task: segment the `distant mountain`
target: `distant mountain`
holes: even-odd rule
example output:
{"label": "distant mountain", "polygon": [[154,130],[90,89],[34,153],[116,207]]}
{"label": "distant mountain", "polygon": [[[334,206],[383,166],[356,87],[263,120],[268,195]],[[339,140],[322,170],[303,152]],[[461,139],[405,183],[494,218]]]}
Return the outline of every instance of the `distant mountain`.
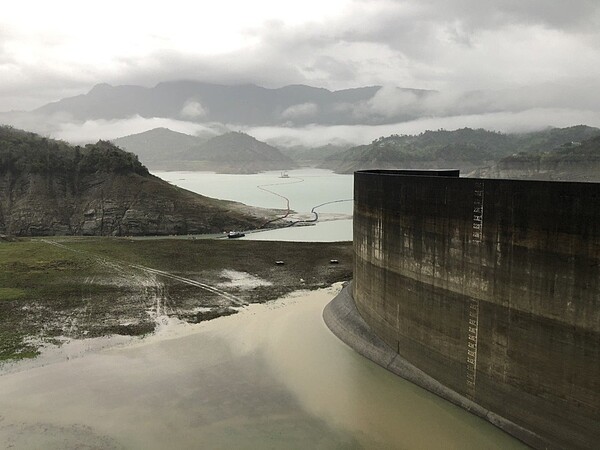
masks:
{"label": "distant mountain", "polygon": [[311,147],[298,145],[289,147],[284,147],[280,149],[282,153],[288,156],[294,160],[300,165],[307,166],[313,166],[321,164],[323,160],[333,155],[334,155],[342,152],[353,146],[349,144],[345,145],[328,144],[323,146]]}
{"label": "distant mountain", "polygon": [[590,139],[596,136],[600,135],[600,129],[583,125],[561,128],[551,128],[541,131],[515,135],[517,139],[516,151],[529,153],[542,152],[546,152],[558,149],[565,144],[569,144],[573,142],[579,142]]}
{"label": "distant mountain", "polygon": [[597,136],[582,142],[568,142],[550,151],[538,153],[527,153],[523,152],[505,157],[490,167],[483,168],[475,172],[473,176],[488,178],[509,178],[547,180],[577,181],[600,182],[600,136]]}
{"label": "distant mountain", "polygon": [[209,170],[224,173],[254,173],[262,171],[288,169],[292,168],[296,165],[291,158],[283,154],[280,150],[241,132],[231,132],[213,138],[204,143],[193,147],[177,155],[179,160],[193,162],[194,170]]}
{"label": "distant mountain", "polygon": [[353,147],[345,151],[328,157],[320,167],[328,168],[340,173],[351,173],[356,170],[378,168],[382,169],[405,168],[446,168],[451,167],[469,171],[480,165],[485,165],[485,161],[494,161],[497,156],[503,156],[510,153],[512,138],[503,134],[480,129],[476,130],[465,128],[453,131],[441,130],[437,131],[427,131],[418,135],[393,135],[374,140],[371,144]]}
{"label": "distant mountain", "polygon": [[134,154],[125,152],[108,142],[102,141],[82,147],[73,147],[65,143],[8,127],[0,127],[0,234],[25,235],[155,235],[219,232],[224,230],[254,228],[266,220],[261,212],[237,203],[212,199],[176,187],[150,174]]}
{"label": "distant mountain", "polygon": [[[380,85],[335,91],[302,85],[293,85],[275,89],[269,89],[250,84],[246,85],[230,86],[190,81],[173,81],[160,83],[154,87],[97,85],[86,94],[68,98],[42,106],[32,112],[42,114],[65,113],[79,121],[99,119],[120,119],[138,115],[145,117],[160,117],[200,122],[217,122],[229,124],[262,125],[304,125],[312,123],[327,124],[392,123],[417,117],[402,110],[390,115],[364,117],[360,112],[379,90]],[[411,89],[399,90],[419,97],[431,91]]]}
{"label": "distant mountain", "polygon": [[151,165],[155,162],[170,159],[175,155],[183,152],[194,146],[199,145],[207,141],[208,137],[199,137],[173,131],[167,128],[157,128],[140,133],[114,139],[110,140],[116,145],[123,149],[136,154],[144,164]]}
{"label": "distant mountain", "polygon": [[534,133],[520,134],[506,134],[479,129],[464,128],[452,131],[442,130],[425,132],[418,135],[394,135],[380,138],[367,145],[357,146],[331,156],[322,163],[321,167],[330,169],[340,173],[351,173],[356,170],[377,168],[381,169],[410,168],[428,169],[435,168],[459,168],[464,174],[480,168],[489,167],[502,158],[518,152],[538,152],[542,150],[550,150],[564,143],[578,142],[593,136],[600,135],[600,129],[584,126],[577,126],[561,129],[550,129]]}

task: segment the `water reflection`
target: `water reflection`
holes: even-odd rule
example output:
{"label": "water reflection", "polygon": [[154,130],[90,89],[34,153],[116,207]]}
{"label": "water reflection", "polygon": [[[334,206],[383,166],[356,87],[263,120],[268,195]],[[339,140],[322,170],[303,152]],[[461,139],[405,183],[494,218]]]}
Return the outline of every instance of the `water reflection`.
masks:
{"label": "water reflection", "polygon": [[87,355],[82,358],[0,377],[0,446],[19,448],[81,448],[84,444],[93,448],[324,448],[445,448],[521,448],[519,443],[480,419],[394,376],[356,354],[332,335],[322,322],[321,311],[335,293],[331,288],[270,304],[252,306],[242,313],[195,326],[178,325],[138,344]]}

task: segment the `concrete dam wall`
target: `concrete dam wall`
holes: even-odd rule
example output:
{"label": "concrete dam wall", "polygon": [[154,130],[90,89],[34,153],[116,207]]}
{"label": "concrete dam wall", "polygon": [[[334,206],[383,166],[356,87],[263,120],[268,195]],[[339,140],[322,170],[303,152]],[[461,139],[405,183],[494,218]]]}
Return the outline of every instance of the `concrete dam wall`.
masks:
{"label": "concrete dam wall", "polygon": [[364,171],[355,173],[354,212],[355,267],[352,297],[361,316],[375,333],[400,356],[447,387],[487,409],[532,432],[541,439],[534,445],[561,448],[594,448],[600,441],[600,184],[459,178],[457,171]]}

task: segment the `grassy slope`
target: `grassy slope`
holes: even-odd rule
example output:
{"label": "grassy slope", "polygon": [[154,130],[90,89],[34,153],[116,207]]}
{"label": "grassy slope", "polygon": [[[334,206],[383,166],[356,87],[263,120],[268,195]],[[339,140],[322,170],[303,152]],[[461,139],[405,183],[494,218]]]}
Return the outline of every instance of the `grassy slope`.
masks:
{"label": "grassy slope", "polygon": [[[0,361],[30,357],[37,355],[37,343],[29,338],[44,342],[55,342],[63,336],[74,338],[102,336],[112,334],[141,335],[153,331],[155,324],[152,314],[156,308],[156,299],[160,298],[162,313],[194,322],[202,319],[192,311],[199,307],[217,308],[217,315],[225,314],[229,304],[217,295],[161,276],[152,276],[128,266],[127,262],[162,270],[214,286],[225,279],[220,272],[225,269],[247,272],[274,284],[245,291],[235,288],[224,289],[248,302],[267,301],[301,288],[312,289],[351,278],[352,252],[351,243],[302,243],[208,240],[133,240],[121,238],[52,238],[69,249],[56,247],[39,240],[26,240],[15,242],[0,242]],[[274,260],[286,260],[285,266],[275,266]],[[329,259],[339,259],[340,265],[329,265]]]}

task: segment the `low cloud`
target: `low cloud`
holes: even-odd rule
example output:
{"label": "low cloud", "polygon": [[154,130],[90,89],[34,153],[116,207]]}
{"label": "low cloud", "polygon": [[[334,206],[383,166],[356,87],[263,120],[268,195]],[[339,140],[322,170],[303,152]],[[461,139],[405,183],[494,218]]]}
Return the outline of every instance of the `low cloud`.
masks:
{"label": "low cloud", "polygon": [[584,124],[600,128],[600,111],[552,108],[536,108],[517,112],[500,112],[480,114],[460,115],[444,117],[429,117],[395,124],[377,125],[355,125],[323,126],[313,125],[297,128],[275,127],[250,127],[244,130],[258,139],[269,142],[273,145],[284,147],[290,147],[299,145],[314,147],[330,144],[345,145],[355,145],[366,144],[380,137],[395,134],[418,134],[428,130],[446,129],[451,130],[468,127],[476,129],[481,128],[488,130],[509,133],[521,133],[539,130],[549,127],[566,127],[580,124]]}
{"label": "low cloud", "polygon": [[145,118],[137,115],[125,119],[103,120],[88,120],[82,123],[73,120],[68,115],[58,114],[49,117],[26,114],[9,114],[0,115],[0,119],[3,123],[40,134],[51,138],[63,140],[75,144],[93,143],[100,139],[109,140],[162,127],[186,134],[211,137],[232,131],[223,124],[213,123],[200,123],[164,118]]}
{"label": "low cloud", "polygon": [[385,121],[399,121],[413,120],[420,117],[457,117],[483,115],[502,112],[508,115],[531,110],[600,111],[600,81],[582,78],[576,83],[567,84],[561,83],[544,83],[507,89],[463,91],[456,90],[446,91],[421,91],[402,89],[391,86],[384,86],[368,101],[352,104],[347,103],[336,105],[341,114],[350,112],[355,119],[366,124]]}
{"label": "low cloud", "polygon": [[413,111],[420,100],[420,96],[413,92],[401,89],[391,86],[383,86],[367,103],[367,107],[365,113],[370,114],[374,114],[386,117],[395,117],[407,111]]}
{"label": "low cloud", "polygon": [[319,109],[318,105],[314,103],[303,103],[301,104],[293,105],[284,110],[281,115],[285,119],[304,119],[315,116],[318,113]]}
{"label": "low cloud", "polygon": [[200,119],[207,116],[209,110],[199,102],[195,100],[188,100],[184,105],[180,113],[181,117],[189,119]]}
{"label": "low cloud", "polygon": [[210,137],[234,130],[244,131],[259,139],[281,147],[301,146],[314,147],[328,144],[343,145],[353,145],[366,144],[379,137],[394,134],[416,134],[429,130],[445,129],[452,130],[465,127],[486,129],[503,132],[526,132],[551,127],[566,127],[581,124],[600,127],[600,92],[587,89],[584,84],[584,89],[552,89],[548,86],[520,90],[460,93],[451,94],[432,92],[415,96],[392,89],[385,89],[389,94],[359,105],[351,104],[340,105],[344,110],[353,109],[358,114],[377,111],[381,114],[396,114],[400,111],[408,111],[420,118],[381,125],[349,125],[265,126],[254,127],[241,124],[226,124],[162,118],[144,118],[136,115],[125,119],[76,121],[68,114],[60,113],[49,116],[27,113],[0,113],[0,123],[4,123],[49,137],[65,140],[72,143],[83,143],[94,142],[100,139],[112,139],[161,127],[188,134]]}

